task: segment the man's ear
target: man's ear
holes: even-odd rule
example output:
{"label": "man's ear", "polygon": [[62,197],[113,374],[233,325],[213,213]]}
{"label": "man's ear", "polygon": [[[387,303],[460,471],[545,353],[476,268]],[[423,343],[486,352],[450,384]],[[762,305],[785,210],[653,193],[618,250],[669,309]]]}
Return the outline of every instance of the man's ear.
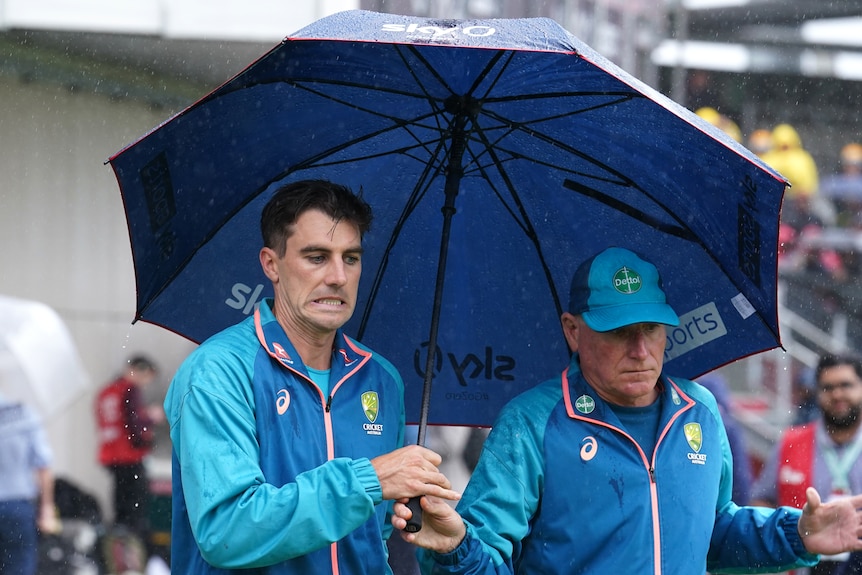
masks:
{"label": "man's ear", "polygon": [[577,352],[578,346],[579,329],[580,325],[576,316],[568,312],[564,312],[561,316],[561,325],[569,348],[572,353]]}
{"label": "man's ear", "polygon": [[275,282],[279,279],[277,263],[278,257],[272,248],[264,247],[260,250],[259,257],[261,266],[264,273],[270,281]]}

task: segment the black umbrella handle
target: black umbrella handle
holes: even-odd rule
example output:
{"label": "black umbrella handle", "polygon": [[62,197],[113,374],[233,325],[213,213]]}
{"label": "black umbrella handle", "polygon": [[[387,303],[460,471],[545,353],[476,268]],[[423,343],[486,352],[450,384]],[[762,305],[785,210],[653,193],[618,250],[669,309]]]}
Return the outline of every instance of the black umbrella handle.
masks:
{"label": "black umbrella handle", "polygon": [[414,533],[419,531],[422,526],[422,510],[420,504],[421,497],[413,497],[408,501],[407,506],[412,512],[412,517],[408,520],[404,530],[409,533]]}

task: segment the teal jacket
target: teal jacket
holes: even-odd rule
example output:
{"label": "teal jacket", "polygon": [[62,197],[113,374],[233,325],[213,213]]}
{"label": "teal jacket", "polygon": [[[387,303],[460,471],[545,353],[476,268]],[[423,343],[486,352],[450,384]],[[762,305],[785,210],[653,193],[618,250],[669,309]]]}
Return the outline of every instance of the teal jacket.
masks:
{"label": "teal jacket", "polygon": [[252,574],[304,575],[337,573],[341,575],[390,573],[385,542],[390,532],[391,502],[383,502],[381,488],[370,459],[402,446],[404,429],[403,382],[394,367],[386,360],[338,332],[333,351],[329,393],[326,397],[309,377],[301,360],[266,303],[253,316],[207,340],[182,363],[170,386],[165,403],[174,450],[172,540],[172,572],[187,575],[225,573],[238,568]]}
{"label": "teal jacket", "polygon": [[424,574],[499,574],[702,575],[707,571],[772,572],[815,563],[818,557],[806,553],[797,532],[798,510],[737,507],[731,500],[732,462],[727,438],[714,397],[703,387],[690,381],[662,377],[659,382],[662,405],[655,452],[644,453],[611,409],[582,378],[576,355],[565,373],[518,396],[504,408],[486,442],[481,459],[458,506],[469,530],[464,542],[450,554],[420,553]]}

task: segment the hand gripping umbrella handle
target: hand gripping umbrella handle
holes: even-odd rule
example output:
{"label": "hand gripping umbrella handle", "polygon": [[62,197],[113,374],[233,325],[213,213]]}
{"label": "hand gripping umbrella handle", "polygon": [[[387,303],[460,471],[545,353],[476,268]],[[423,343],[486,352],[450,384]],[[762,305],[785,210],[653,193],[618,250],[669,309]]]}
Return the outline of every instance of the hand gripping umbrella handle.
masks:
{"label": "hand gripping umbrella handle", "polygon": [[414,533],[419,531],[422,526],[422,510],[420,504],[420,497],[413,497],[408,501],[407,506],[412,512],[412,517],[408,520],[404,530],[409,533]]}

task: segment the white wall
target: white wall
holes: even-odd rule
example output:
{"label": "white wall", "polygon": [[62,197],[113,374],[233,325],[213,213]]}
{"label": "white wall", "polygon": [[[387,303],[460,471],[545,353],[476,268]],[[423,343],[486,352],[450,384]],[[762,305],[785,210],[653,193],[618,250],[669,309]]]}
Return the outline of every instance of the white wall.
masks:
{"label": "white wall", "polygon": [[[159,328],[142,323],[131,326],[135,302],[135,287],[129,242],[120,194],[111,168],[102,164],[110,155],[165,118],[165,110],[153,111],[131,101],[116,102],[90,94],[76,94],[61,87],[38,83],[24,84],[14,78],[0,77],[0,175],[0,294],[40,301],[53,307],[68,325],[91,381],[91,392],[77,400],[66,413],[46,424],[56,455],[57,470],[106,501],[108,477],[96,464],[92,406],[95,389],[119,372],[127,356],[141,351],[152,356],[163,368],[159,391],[163,391],[173,371],[194,346],[190,342]],[[45,343],[45,361],[51,361],[50,342]]]}
{"label": "white wall", "polygon": [[0,3],[0,28],[20,28],[140,34],[153,35],[176,39],[203,38],[217,38],[225,40],[275,41],[325,15],[340,11],[359,8],[359,0],[246,0],[239,2],[232,0],[140,0],[136,1],[94,0],[5,0]]}

